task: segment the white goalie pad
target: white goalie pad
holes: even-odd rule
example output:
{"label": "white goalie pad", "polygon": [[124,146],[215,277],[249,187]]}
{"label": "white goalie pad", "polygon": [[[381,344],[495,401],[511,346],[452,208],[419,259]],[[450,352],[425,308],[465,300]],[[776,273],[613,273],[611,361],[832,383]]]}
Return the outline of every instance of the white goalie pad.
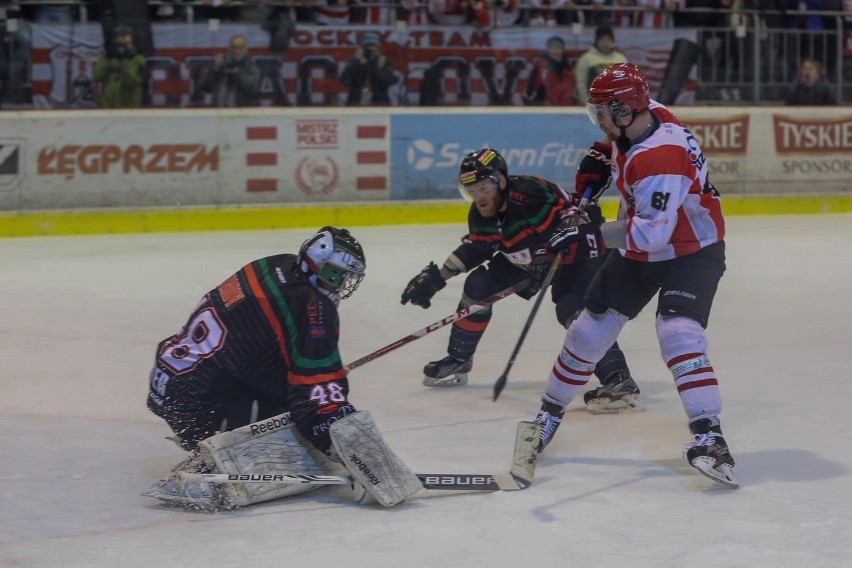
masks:
{"label": "white goalie pad", "polygon": [[[316,449],[301,436],[290,420],[289,413],[280,415],[213,436],[199,443],[199,452],[204,461],[213,465],[213,472],[228,474],[266,474],[337,475],[347,473],[341,464],[329,460],[327,456]],[[224,505],[232,507],[252,504],[297,494],[321,487],[321,485],[248,483],[218,485],[217,490]]]}
{"label": "white goalie pad", "polygon": [[420,480],[389,447],[382,436],[368,411],[359,411],[331,425],[330,434],[333,445],[355,482],[356,501],[364,502],[364,490],[384,506],[389,507],[399,503],[424,488]]}

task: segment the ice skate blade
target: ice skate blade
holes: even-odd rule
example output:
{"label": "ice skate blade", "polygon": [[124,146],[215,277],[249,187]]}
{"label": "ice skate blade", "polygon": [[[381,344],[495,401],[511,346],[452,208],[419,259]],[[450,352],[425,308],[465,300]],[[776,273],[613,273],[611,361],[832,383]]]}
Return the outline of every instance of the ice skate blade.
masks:
{"label": "ice skate blade", "polygon": [[467,384],[468,380],[468,373],[457,373],[457,374],[441,378],[437,378],[425,376],[423,380],[423,385],[430,387],[444,387],[461,386]]}
{"label": "ice skate blade", "polygon": [[704,475],[714,481],[730,488],[738,488],[739,484],[734,477],[731,466],[728,464],[721,465],[717,468],[712,467],[716,464],[715,459],[708,456],[699,456],[692,460],[691,465],[697,469]]}
{"label": "ice skate blade", "polygon": [[639,411],[643,409],[638,395],[626,395],[620,399],[614,401],[608,397],[602,397],[589,400],[586,404],[587,409],[594,414],[614,414],[623,411]]}

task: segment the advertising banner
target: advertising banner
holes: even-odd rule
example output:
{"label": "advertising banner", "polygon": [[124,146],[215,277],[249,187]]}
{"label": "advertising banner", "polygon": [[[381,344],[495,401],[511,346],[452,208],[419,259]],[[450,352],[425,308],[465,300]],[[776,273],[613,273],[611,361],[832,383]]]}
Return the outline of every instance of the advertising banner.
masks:
{"label": "advertising banner", "polygon": [[535,175],[558,183],[568,190],[573,191],[574,172],[592,142],[601,137],[600,131],[591,123],[585,112],[560,113],[522,112],[499,114],[470,110],[463,113],[407,114],[394,116],[392,120],[393,136],[391,151],[391,197],[395,199],[430,199],[459,197],[457,176],[463,155],[484,147],[492,147],[500,152],[506,160],[510,173]]}
{"label": "advertising banner", "polygon": [[209,111],[155,111],[21,112],[0,114],[0,209],[32,209],[206,205],[375,200],[388,198],[389,118],[386,113],[360,114],[283,113],[272,109],[257,109],[252,114]]}
{"label": "advertising banner", "polygon": [[[511,173],[543,176],[571,191],[576,168],[591,143],[603,136],[580,108],[551,112],[535,109],[400,109],[354,108],[323,112],[294,109],[258,108],[231,111],[202,109],[117,111],[13,111],[0,113],[0,210],[305,203],[458,198],[457,175],[464,154],[489,145],[504,154]],[[803,108],[681,107],[674,109],[699,142],[708,160],[710,181],[724,194],[823,194],[852,192],[852,116],[845,107]]]}

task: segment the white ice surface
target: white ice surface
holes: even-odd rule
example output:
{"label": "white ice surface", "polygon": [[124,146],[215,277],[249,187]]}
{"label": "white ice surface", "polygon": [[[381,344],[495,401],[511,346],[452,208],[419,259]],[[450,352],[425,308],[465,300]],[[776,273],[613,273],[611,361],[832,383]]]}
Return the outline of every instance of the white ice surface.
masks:
{"label": "white ice surface", "polygon": [[[179,329],[199,297],[249,260],[283,251],[295,251],[309,230],[15,239],[0,242],[0,566],[62,568],[205,567],[456,567],[548,566],[641,568],[686,567],[839,567],[852,565],[852,368],[852,261],[852,216],[729,218],[728,271],[720,286],[709,327],[710,356],[720,380],[724,402],[722,425],[737,462],[738,491],[715,485],[687,465],[680,452],[689,436],[680,402],[658,351],[650,308],[627,326],[620,340],[643,392],[644,412],[594,417],[575,400],[556,438],[540,459],[533,487],[521,492],[481,494],[427,494],[391,509],[352,505],[347,487],[337,487],[229,513],[197,514],[158,508],[154,500],[138,495],[184,455],[164,438],[170,430],[145,408],[148,375],[157,341]],[[549,301],[543,305],[498,403],[491,402],[492,385],[503,369],[533,303],[511,298],[501,301],[478,352],[468,387],[439,390],[421,386],[423,364],[444,355],[449,329],[436,332],[351,372],[352,401],[371,412],[395,451],[417,472],[501,473],[509,469],[515,424],[537,409],[544,382],[564,338]],[[462,224],[403,228],[383,227],[352,230],[367,250],[368,276],[355,296],[341,305],[343,358],[349,362],[455,311],[463,278],[453,279],[428,311],[398,303],[402,287],[428,260],[442,261],[464,231]]]}

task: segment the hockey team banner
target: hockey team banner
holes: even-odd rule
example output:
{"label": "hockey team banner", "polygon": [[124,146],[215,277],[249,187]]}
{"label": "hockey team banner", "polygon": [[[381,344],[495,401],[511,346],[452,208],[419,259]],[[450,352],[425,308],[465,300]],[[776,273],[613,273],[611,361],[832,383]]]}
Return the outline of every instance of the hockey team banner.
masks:
{"label": "hockey team banner", "polygon": [[[427,69],[445,104],[478,106],[493,105],[523,105],[523,96],[534,59],[544,51],[547,38],[557,33],[564,38],[569,59],[575,60],[593,44],[594,27],[533,28],[513,26],[488,31],[468,26],[383,27],[299,25],[286,52],[272,54],[267,48],[270,36],[257,25],[223,24],[212,32],[206,23],[192,24],[155,24],[152,28],[155,54],[148,58],[148,80],[144,92],[147,107],[199,107],[209,105],[209,95],[201,92],[197,85],[204,71],[213,64],[214,55],[225,51],[230,37],[238,33],[247,37],[251,56],[262,72],[259,101],[262,106],[338,106],[346,103],[347,89],[339,80],[340,73],[366,31],[379,33],[383,50],[400,80],[389,91],[394,105],[419,105],[421,84]],[[95,24],[65,26],[33,24],[33,98],[36,108],[96,108],[99,92],[91,74],[103,47],[102,26]],[[695,40],[694,29],[640,29],[624,28],[616,31],[619,49],[646,72],[653,91],[662,80],[674,41],[681,38]],[[679,103],[692,101],[692,82],[687,82]]]}

